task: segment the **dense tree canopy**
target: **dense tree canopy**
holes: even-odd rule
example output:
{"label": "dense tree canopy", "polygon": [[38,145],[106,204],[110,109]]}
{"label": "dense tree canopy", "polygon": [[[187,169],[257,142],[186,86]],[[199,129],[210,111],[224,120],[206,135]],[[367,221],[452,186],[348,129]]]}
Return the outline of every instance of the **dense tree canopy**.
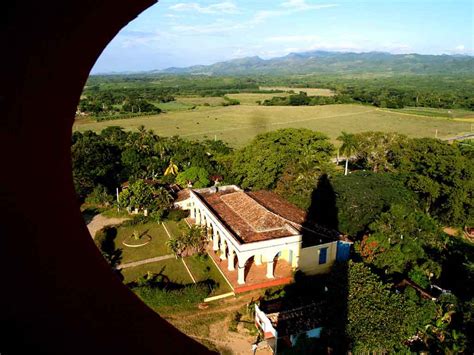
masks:
{"label": "dense tree canopy", "polygon": [[416,193],[425,211],[435,216],[448,225],[474,225],[474,165],[467,155],[463,155],[457,146],[453,146],[436,139],[420,138],[400,142],[393,150],[392,165],[401,173],[406,174],[406,185]]}
{"label": "dense tree canopy", "polygon": [[71,150],[73,166],[73,177],[76,190],[79,196],[84,197],[94,189],[94,187],[100,184],[112,190],[116,186],[121,167],[118,157],[119,150],[113,145],[105,141],[99,136],[92,132],[86,132],[83,134],[75,133],[73,136],[73,142]]}
{"label": "dense tree canopy", "polygon": [[365,261],[383,270],[387,274],[398,273],[404,275],[411,273],[416,276],[417,281],[423,280],[423,284],[427,285],[430,278],[440,276],[441,266],[436,260],[436,256],[442,253],[446,247],[447,241],[446,236],[435,221],[427,215],[419,211],[414,211],[398,205],[393,205],[389,211],[382,213],[379,219],[370,225],[371,234],[362,240],[360,251]]}
{"label": "dense tree canopy", "polygon": [[[306,205],[310,206],[314,214],[313,218],[317,223],[326,224],[324,219],[329,217],[336,220],[334,228],[344,233],[354,237],[366,231],[369,224],[375,220],[381,213],[387,211],[392,204],[400,204],[413,207],[415,203],[413,194],[403,186],[403,180],[392,174],[386,173],[376,173],[360,171],[345,176],[341,175],[333,175],[325,184],[314,186],[312,190],[307,190],[304,199]],[[327,216],[327,211],[333,211],[336,216]]]}
{"label": "dense tree canopy", "polygon": [[192,167],[182,172],[177,175],[176,179],[176,183],[182,187],[185,188],[190,185],[196,188],[200,188],[208,186],[210,182],[209,175],[208,171],[203,168],[196,167]]}
{"label": "dense tree canopy", "polygon": [[301,129],[287,128],[259,135],[248,145],[242,149],[236,152],[232,168],[234,177],[236,181],[241,187],[258,189],[271,188],[275,187],[277,181],[289,164],[297,161],[307,156],[314,162],[327,162],[333,153],[334,147],[329,141],[328,137],[321,133],[312,131],[307,129]]}
{"label": "dense tree canopy", "polygon": [[353,138],[355,141],[355,151],[358,159],[362,166],[375,172],[392,171],[393,169],[390,158],[395,145],[407,140],[407,137],[396,133],[372,132],[364,132],[362,133],[354,134]]}
{"label": "dense tree canopy", "polygon": [[430,321],[430,315],[426,318],[423,313],[413,314],[414,309],[410,309],[404,297],[391,291],[389,285],[384,283],[363,264],[350,262],[348,270],[348,304],[347,327],[346,331],[350,341],[353,353],[389,353],[395,351],[408,351],[404,343],[412,334],[413,328],[420,330],[424,327],[423,321]]}
{"label": "dense tree canopy", "polygon": [[[168,138],[157,136],[153,131],[147,130],[142,126],[137,131],[125,132],[122,128],[113,126],[105,129],[99,134],[88,131],[83,133],[75,132],[72,141],[73,174],[77,192],[82,199],[88,194],[99,184],[105,186],[110,192],[124,182],[144,179],[153,180],[164,184],[174,182],[178,173],[194,168],[191,172],[198,169],[201,176],[206,175],[206,179],[200,179],[196,180],[199,186],[207,186],[209,182],[208,177],[215,175],[229,177],[228,165],[222,163],[232,150],[222,141],[191,142],[175,137]],[[173,173],[164,174],[171,165]],[[207,173],[202,173],[202,169]]]}

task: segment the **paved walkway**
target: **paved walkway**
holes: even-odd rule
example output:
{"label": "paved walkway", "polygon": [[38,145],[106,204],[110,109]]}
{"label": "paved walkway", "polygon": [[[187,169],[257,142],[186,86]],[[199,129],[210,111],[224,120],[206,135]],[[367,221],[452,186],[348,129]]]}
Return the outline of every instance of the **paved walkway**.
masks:
{"label": "paved walkway", "polygon": [[147,259],[134,262],[132,262],[124,264],[120,264],[117,268],[118,269],[122,269],[141,265],[160,261],[175,258],[175,255],[171,254],[167,255],[166,255]]}
{"label": "paved walkway", "polygon": [[93,239],[95,236],[96,232],[107,226],[116,225],[118,225],[130,218],[112,218],[106,217],[100,214],[94,216],[87,226],[88,229]]}

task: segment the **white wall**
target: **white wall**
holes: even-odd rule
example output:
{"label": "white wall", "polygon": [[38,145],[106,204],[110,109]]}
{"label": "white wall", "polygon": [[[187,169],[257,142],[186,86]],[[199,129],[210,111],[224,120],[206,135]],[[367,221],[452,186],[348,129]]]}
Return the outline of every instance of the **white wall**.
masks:
{"label": "white wall", "polygon": [[[299,264],[298,269],[306,274],[312,275],[317,274],[329,272],[336,259],[337,249],[337,241],[328,243],[314,246],[310,247],[302,248],[300,252]],[[328,248],[327,253],[327,259],[325,264],[319,264],[319,260],[320,250],[324,248]]]}

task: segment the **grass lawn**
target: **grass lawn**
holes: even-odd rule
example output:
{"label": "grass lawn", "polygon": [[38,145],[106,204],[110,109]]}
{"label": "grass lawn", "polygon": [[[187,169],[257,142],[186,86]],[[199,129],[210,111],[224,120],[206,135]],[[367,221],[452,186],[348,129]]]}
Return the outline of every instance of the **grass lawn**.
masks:
{"label": "grass lawn", "polygon": [[197,282],[202,281],[209,279],[215,281],[217,286],[210,295],[212,296],[226,293],[232,291],[228,284],[220,272],[209,257],[201,258],[196,257],[195,256],[184,258],[187,265]]}
{"label": "grass lawn", "polygon": [[[162,225],[154,222],[150,222],[142,225],[123,227],[117,227],[117,236],[115,240],[115,247],[122,249],[122,257],[121,264],[136,261],[138,261],[163,255],[171,254],[171,252],[166,245],[166,241],[169,239]],[[135,248],[125,246],[121,243],[131,236],[135,230],[140,234],[145,233],[152,237],[151,242],[144,246]]]}
{"label": "grass lawn", "polygon": [[136,279],[145,275],[149,272],[157,274],[161,274],[165,275],[169,278],[171,282],[182,284],[189,284],[193,283],[190,277],[181,260],[173,258],[161,261],[137,266],[124,269],[121,271],[124,278],[124,284],[136,280]]}
{"label": "grass lawn", "polygon": [[188,227],[185,221],[183,220],[182,220],[178,222],[173,221],[169,221],[165,222],[166,227],[169,233],[173,236],[181,236],[183,232],[187,231]]}
{"label": "grass lawn", "polygon": [[301,106],[297,107],[285,106],[259,106],[243,105],[223,107],[209,107],[199,106],[194,110],[177,111],[153,116],[101,122],[76,122],[74,129],[82,131],[87,130],[99,131],[108,126],[113,125],[120,126],[127,130],[136,130],[138,126],[143,125],[148,129],[152,129],[158,134],[164,136],[178,135],[184,138],[195,139],[217,138],[228,142],[231,146],[240,147],[246,144],[257,134],[288,127],[301,128],[307,128],[325,133],[336,143],[336,139],[342,131],[353,133],[368,131],[398,132],[411,137],[433,137],[438,129],[438,138],[451,137],[471,130],[471,123],[445,119],[440,119],[418,115],[412,115],[395,111],[381,110],[372,106],[368,106],[348,104],[349,105]]}
{"label": "grass lawn", "polygon": [[[201,258],[191,256],[184,259],[193,276],[197,282],[209,279],[214,281],[217,287],[213,291],[211,295],[212,296],[221,294],[231,292],[231,289],[222,275],[215,265],[209,257]],[[168,230],[171,235],[178,235],[188,228],[185,220],[178,221],[180,222],[169,221],[165,223]]]}

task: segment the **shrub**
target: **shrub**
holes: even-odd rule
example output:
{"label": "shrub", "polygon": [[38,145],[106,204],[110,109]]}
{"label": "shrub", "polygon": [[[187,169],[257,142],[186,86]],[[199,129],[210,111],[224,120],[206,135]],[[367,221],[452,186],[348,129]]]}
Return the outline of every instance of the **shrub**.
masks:
{"label": "shrub", "polygon": [[157,223],[159,223],[163,221],[165,213],[165,210],[161,209],[151,212],[149,216],[151,220],[152,220]]}
{"label": "shrub", "polygon": [[229,331],[237,332],[237,328],[239,323],[242,316],[237,310],[232,316],[232,318],[229,325]]}
{"label": "shrub", "polygon": [[147,223],[149,222],[149,217],[147,217],[143,215],[136,215],[132,218],[127,220],[122,223],[122,226],[126,227],[130,226],[134,226]]}
{"label": "shrub", "polygon": [[113,200],[112,196],[108,194],[106,188],[102,185],[98,184],[90,194],[86,197],[85,202],[89,204],[103,206],[108,207],[112,204]]}
{"label": "shrub", "polygon": [[167,217],[166,217],[168,220],[177,222],[187,217],[188,213],[186,211],[178,209],[174,209],[169,211]]}
{"label": "shrub", "polygon": [[199,283],[186,286],[173,290],[161,289],[157,287],[143,286],[135,287],[131,289],[149,306],[156,309],[160,309],[172,306],[174,311],[185,310],[195,307],[198,303],[202,302],[204,298],[208,296],[210,292],[209,286],[204,283]]}

